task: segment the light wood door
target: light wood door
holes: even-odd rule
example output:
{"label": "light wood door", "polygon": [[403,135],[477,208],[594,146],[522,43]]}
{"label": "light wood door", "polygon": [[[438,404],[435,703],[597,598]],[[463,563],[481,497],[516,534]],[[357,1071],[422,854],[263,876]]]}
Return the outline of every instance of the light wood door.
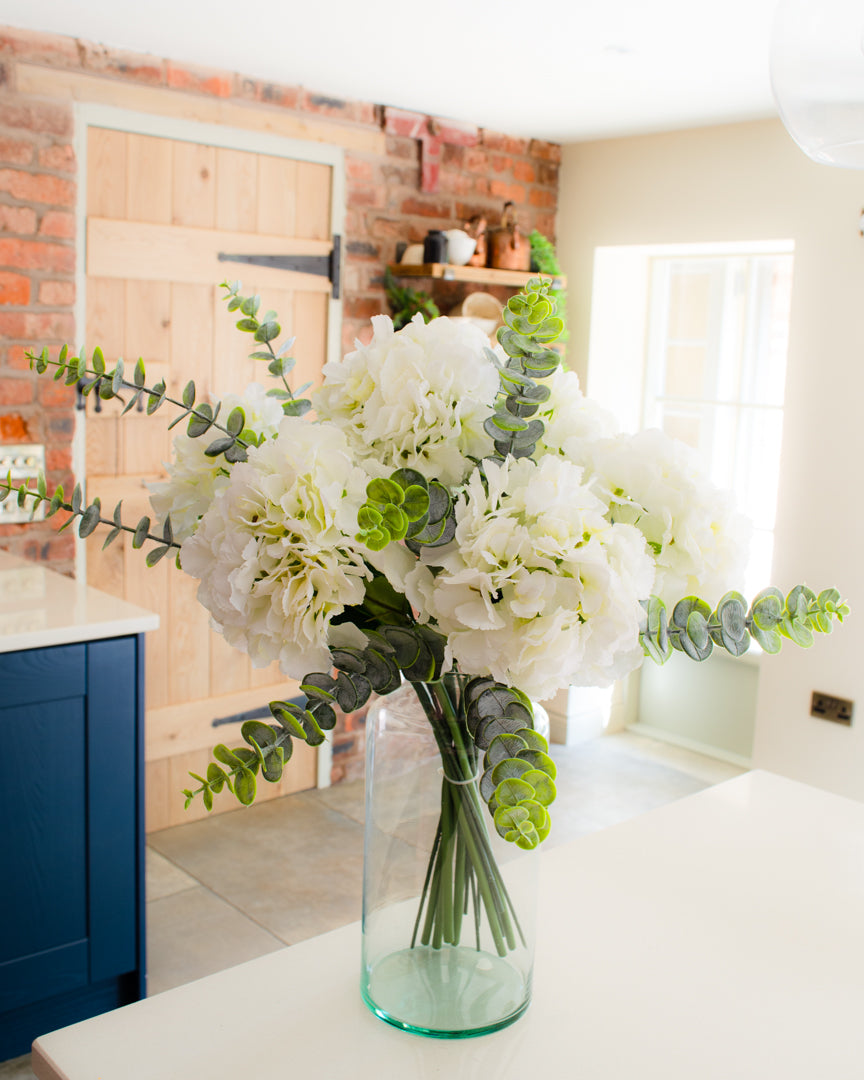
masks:
{"label": "light wood door", "polygon": [[[175,398],[189,379],[195,379],[199,399],[243,390],[250,381],[268,382],[266,363],[247,359],[255,342],[236,328],[217,284],[226,278],[243,280],[244,293],[260,292],[263,308],[277,310],[285,336],[296,335],[294,382],[318,381],[326,357],[330,283],[322,277],[217,261],[218,252],[261,254],[326,254],[331,250],[331,166],[91,126],[87,145],[87,344],[102,347],[108,361],[122,355],[128,366],[142,356],[150,385],[163,378]],[[147,635],[146,795],[148,832],[204,815],[199,799],[185,812],[180,789],[189,785],[187,770],[204,773],[213,744],[238,740],[240,722],[228,719],[260,709],[271,699],[300,693],[276,668],[257,671],[208,627],[208,614],[195,600],[196,583],[167,560],[148,570],[141,551],[119,541],[103,552],[98,534],[87,540],[88,580],[93,586],[160,613],[160,630]],[[86,424],[86,470],[89,496],[99,495],[108,510],[122,497],[125,521],[133,523],[148,510],[146,483],[165,477],[162,463],[171,459],[170,405],[151,417],[132,411],[121,418],[117,402],[103,403],[99,414],[89,402]],[[259,784],[259,799],[315,786],[316,751],[295,742],[294,754],[279,785]],[[216,798],[217,809],[235,809],[230,795]]]}

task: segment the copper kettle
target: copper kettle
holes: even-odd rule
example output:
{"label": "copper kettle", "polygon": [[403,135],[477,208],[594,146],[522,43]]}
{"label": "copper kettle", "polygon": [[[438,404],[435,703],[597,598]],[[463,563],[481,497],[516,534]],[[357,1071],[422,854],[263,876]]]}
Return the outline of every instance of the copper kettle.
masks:
{"label": "copper kettle", "polygon": [[531,258],[530,242],[520,231],[516,219],[513,202],[507,202],[503,209],[500,226],[487,230],[489,256],[488,265],[494,268],[529,271]]}

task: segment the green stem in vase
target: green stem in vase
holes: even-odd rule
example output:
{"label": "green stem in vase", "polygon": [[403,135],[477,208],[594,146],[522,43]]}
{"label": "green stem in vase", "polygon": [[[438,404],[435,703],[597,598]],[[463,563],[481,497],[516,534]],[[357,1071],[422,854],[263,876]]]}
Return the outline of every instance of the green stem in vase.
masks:
{"label": "green stem in vase", "polygon": [[497,954],[503,956],[517,945],[514,922],[523,941],[524,937],[492,851],[483,817],[483,808],[476,786],[476,758],[457,711],[461,699],[458,681],[450,677],[441,682],[412,684],[428,718],[442,758],[443,772],[441,812],[436,840],[431,853],[416,926],[425,902],[427,911],[420,943],[439,948],[442,941],[457,945],[461,939],[462,915],[467,912],[468,896],[473,895],[475,906],[475,926],[479,945],[480,899],[485,911]]}

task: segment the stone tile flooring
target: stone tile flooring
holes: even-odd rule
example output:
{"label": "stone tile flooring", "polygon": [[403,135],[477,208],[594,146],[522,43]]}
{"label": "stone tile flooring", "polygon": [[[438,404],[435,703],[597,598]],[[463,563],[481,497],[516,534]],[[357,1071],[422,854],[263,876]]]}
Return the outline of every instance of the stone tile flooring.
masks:
{"label": "stone tile flooring", "polygon": [[[306,792],[149,835],[147,893],[149,994],[157,993],[359,919],[361,898],[363,782],[353,781],[320,791]],[[621,733],[571,747],[553,746],[558,774],[553,830],[546,844],[558,844],[623,821],[739,774],[740,768],[630,733]],[[33,1080],[27,1056],[0,1064],[0,1080]]]}

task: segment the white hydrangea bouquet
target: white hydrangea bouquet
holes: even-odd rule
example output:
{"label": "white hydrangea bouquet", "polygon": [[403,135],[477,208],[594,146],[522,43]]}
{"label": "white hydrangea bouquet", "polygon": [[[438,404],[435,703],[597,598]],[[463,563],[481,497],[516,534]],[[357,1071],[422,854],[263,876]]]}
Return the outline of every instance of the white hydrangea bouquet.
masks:
{"label": "white hydrangea bouquet", "polygon": [[[242,748],[217,747],[205,776],[184,794],[211,807],[214,794],[228,788],[244,805],[254,800],[257,777],[277,782],[295,739],[319,745],[342,711],[355,712],[371,698],[412,684],[437,740],[443,762],[442,811],[423,898],[432,940],[472,882],[500,955],[513,942],[506,891],[489,843],[485,814],[499,835],[523,848],[535,848],[550,832],[555,770],[545,738],[534,729],[532,704],[569,685],[605,686],[636,668],[646,655],[661,663],[676,649],[701,661],[717,646],[739,656],[754,638],[766,652],[778,652],[783,636],[804,647],[848,612],[836,590],[763,590],[750,605],[728,586],[742,570],[745,531],[731,504],[700,472],[689,450],[655,431],[617,435],[611,417],[582,395],[576,375],[561,368],[552,345],[563,329],[545,283],[537,278],[507,304],[497,350],[469,323],[418,317],[397,333],[385,315],[374,318],[372,340],[323,370],[323,385],[307,400],[289,386],[291,341],[275,350],[281,331],[274,312],[259,317],[259,297],[241,297],[239,283],[226,284],[228,301],[278,385],[266,391],[258,384],[219,403],[198,403],[192,382],[175,403],[189,424],[177,438],[168,480],[151,492],[157,527],[146,516],[133,528],[75,493],[20,488],[18,501],[46,502],[49,515],[65,509],[85,537],[101,523],[111,528],[106,544],[126,529],[137,548],[149,542],[149,565],[175,551],[179,567],[200,581],[198,595],[216,629],[260,667],[277,661],[284,674],[299,679],[306,701],[271,703],[272,723],[247,721]],[[98,348],[89,362],[64,351],[31,356],[34,367],[105,398],[125,396],[127,412],[141,401],[152,414],[169,398],[163,382],[149,388],[141,361],[127,376],[121,360],[109,371]],[[450,919],[443,940],[459,941]]]}

